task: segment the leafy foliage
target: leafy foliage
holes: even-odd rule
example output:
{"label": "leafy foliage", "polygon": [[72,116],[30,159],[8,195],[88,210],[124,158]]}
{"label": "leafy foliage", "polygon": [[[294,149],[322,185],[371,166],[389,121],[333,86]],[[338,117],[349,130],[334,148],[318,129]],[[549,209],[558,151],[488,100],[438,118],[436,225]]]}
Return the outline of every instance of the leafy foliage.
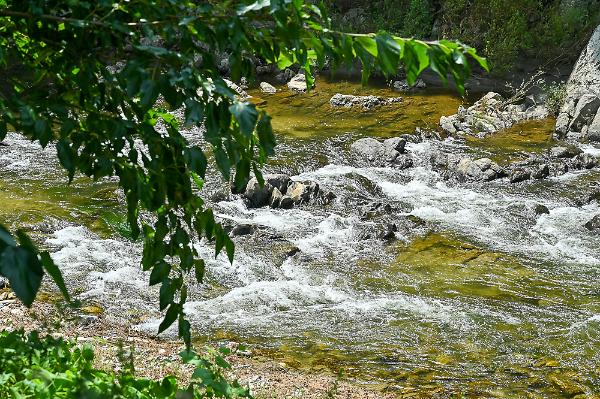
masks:
{"label": "leafy foliage", "polygon": [[27,335],[23,331],[9,332],[0,332],[0,398],[37,398],[41,399],[72,398],[150,399],[155,398],[231,398],[250,397],[248,390],[242,387],[236,382],[230,383],[222,374],[231,367],[222,357],[228,350],[216,351],[205,357],[200,357],[196,353],[185,351],[181,355],[185,363],[195,366],[190,385],[184,388],[180,387],[175,377],[169,376],[160,381],[135,377],[133,367],[126,367],[122,373],[107,372],[93,368],[94,352],[90,346],[77,347],[72,343],[48,336],[40,337],[34,332]]}
{"label": "leafy foliage", "polygon": [[579,55],[594,28],[600,24],[600,8],[597,1],[531,0],[359,0],[327,0],[333,11],[334,25],[344,28],[349,27],[367,31],[375,29],[386,29],[417,38],[454,38],[482,50],[482,54],[488,57],[493,73],[501,75],[511,70],[519,56],[534,55],[537,66],[547,68],[561,62],[573,63]]}
{"label": "leafy foliage", "polygon": [[[360,58],[365,84],[372,70],[380,69],[387,75],[397,74],[398,65],[404,64],[410,84],[429,66],[445,81],[451,76],[461,92],[470,68],[467,56],[486,67],[485,61],[469,46],[447,41],[431,42],[400,38],[382,31],[376,34],[346,34],[332,30],[326,8],[299,0],[200,2],[185,0],[146,1],[6,0],[0,3],[0,140],[9,127],[46,146],[53,142],[70,181],[78,172],[95,179],[116,176],[126,198],[129,223],[133,238],[144,237],[142,269],[150,271],[150,284],[161,284],[159,306],[167,312],[158,330],[162,332],[177,322],[179,335],[191,345],[190,325],[184,317],[189,278],[204,279],[204,265],[194,244],[202,240],[215,243],[215,256],[224,251],[232,262],[235,247],[200,196],[211,154],[225,180],[234,172],[236,186],[243,187],[252,171],[260,179],[260,167],[274,151],[275,138],[266,112],[240,98],[218,72],[215,54],[227,51],[233,80],[254,74],[250,57],[258,57],[281,68],[296,64],[303,68],[310,86],[314,83],[314,70],[330,59],[335,67]],[[41,280],[40,257],[33,256],[35,248],[19,233],[20,246],[14,246],[5,230],[7,245],[1,248],[1,274],[8,276],[24,303],[31,304]],[[43,254],[47,272],[62,286],[62,279]],[[196,127],[197,137],[183,136],[182,129]],[[141,222],[143,212],[151,216],[152,222]],[[183,118],[175,118],[173,112],[181,109]]]}

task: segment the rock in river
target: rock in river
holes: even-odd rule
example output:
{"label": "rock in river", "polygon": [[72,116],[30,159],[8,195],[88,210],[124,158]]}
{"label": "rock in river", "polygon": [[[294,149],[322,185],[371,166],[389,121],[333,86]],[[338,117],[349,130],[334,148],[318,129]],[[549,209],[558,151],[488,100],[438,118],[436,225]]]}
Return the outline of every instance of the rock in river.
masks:
{"label": "rock in river", "polygon": [[406,139],[397,137],[385,140],[381,142],[373,138],[363,138],[358,140],[351,145],[351,150],[365,163],[370,166],[383,167],[394,167],[400,169],[405,169],[413,166],[413,159],[409,155],[405,153]]}
{"label": "rock in river", "polygon": [[336,93],[330,100],[330,104],[335,107],[343,107],[350,108],[355,106],[359,106],[363,108],[368,110],[376,107],[390,104],[402,102],[403,101],[402,97],[398,97],[386,98],[372,95],[368,96],[361,96],[347,95]]}

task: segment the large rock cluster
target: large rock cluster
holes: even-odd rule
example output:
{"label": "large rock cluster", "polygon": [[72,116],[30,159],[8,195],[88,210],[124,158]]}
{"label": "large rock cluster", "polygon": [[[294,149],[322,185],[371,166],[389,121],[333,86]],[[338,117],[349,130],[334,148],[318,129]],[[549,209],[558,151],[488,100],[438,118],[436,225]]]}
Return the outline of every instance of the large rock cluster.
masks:
{"label": "large rock cluster", "polygon": [[268,206],[275,208],[289,209],[299,205],[311,203],[326,204],[330,203],[335,197],[334,193],[322,191],[317,182],[299,182],[291,180],[290,176],[283,174],[264,175],[264,185],[261,186],[256,178],[250,179],[242,195],[245,199],[248,207],[253,208]]}
{"label": "large rock cluster", "polygon": [[359,162],[368,166],[383,167],[392,167],[400,169],[405,169],[413,166],[413,160],[411,156],[406,153],[406,138],[396,137],[385,140],[382,142],[372,138],[365,138],[355,141],[351,146],[351,150],[358,158]]}
{"label": "large rock cluster", "polygon": [[450,116],[442,116],[440,119],[440,127],[447,133],[452,135],[457,134],[467,134],[482,137],[510,127],[519,122],[527,120],[543,119],[549,116],[548,111],[545,106],[535,104],[530,102],[526,102],[521,104],[506,104],[506,101],[499,93],[489,92],[469,108],[459,107],[458,113]]}
{"label": "large rock cluster", "polygon": [[525,160],[514,162],[504,166],[499,165],[488,158],[474,159],[470,157],[458,154],[448,154],[440,152],[431,155],[431,163],[435,169],[439,170],[448,178],[454,178],[460,181],[470,181],[483,182],[495,180],[506,177],[510,183],[518,183],[529,180],[538,180],[553,176],[559,176],[569,171],[591,169],[600,166],[600,159],[590,154],[584,153],[578,148],[573,146],[556,146],[544,154],[533,154]]}
{"label": "large rock cluster", "polygon": [[367,96],[361,96],[347,95],[336,93],[330,100],[330,104],[335,107],[343,107],[350,108],[356,106],[362,107],[364,109],[371,109],[380,106],[398,103],[403,101],[402,97],[396,97],[388,98],[371,95]]}
{"label": "large rock cluster", "polygon": [[585,138],[591,141],[600,141],[600,25],[596,30],[577,62],[567,83],[567,95],[556,122],[556,130],[558,138],[564,138],[570,134],[579,138]]}

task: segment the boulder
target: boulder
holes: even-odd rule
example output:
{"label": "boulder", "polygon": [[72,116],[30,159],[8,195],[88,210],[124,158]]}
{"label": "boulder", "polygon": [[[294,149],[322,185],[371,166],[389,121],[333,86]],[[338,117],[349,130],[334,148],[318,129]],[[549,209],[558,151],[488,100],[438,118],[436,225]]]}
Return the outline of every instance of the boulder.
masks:
{"label": "boulder", "polygon": [[554,158],[572,158],[584,152],[579,148],[574,146],[555,146],[549,150],[550,156]]}
{"label": "boulder", "polygon": [[413,161],[411,157],[405,154],[406,139],[402,138],[392,138],[381,142],[373,138],[364,138],[358,140],[351,145],[351,149],[362,161],[371,166],[382,167],[394,167],[400,169],[405,169],[413,166]]}
{"label": "boulder", "polygon": [[262,207],[268,205],[272,193],[273,187],[266,183],[261,187],[257,179],[252,177],[248,183],[245,190],[243,194],[244,198],[248,201],[248,205],[253,208]]}
{"label": "boulder", "polygon": [[543,179],[549,176],[550,174],[550,170],[548,164],[541,164],[534,166],[534,167],[531,173],[531,177],[535,179]]}
{"label": "boulder", "polygon": [[251,224],[239,224],[232,228],[230,235],[233,237],[240,236],[249,235],[253,234],[256,230],[256,226]]}
{"label": "boulder", "polygon": [[509,179],[511,183],[516,183],[525,181],[530,179],[531,177],[531,173],[529,170],[525,169],[518,168],[513,170],[512,170],[509,176]]}
{"label": "boulder", "polygon": [[386,98],[372,95],[368,96],[363,96],[345,95],[340,93],[336,93],[330,100],[330,104],[335,107],[344,107],[349,108],[357,106],[361,107],[368,110],[380,106],[396,103],[402,102],[403,101],[402,97]]}
{"label": "boulder", "polygon": [[307,87],[306,78],[304,74],[296,74],[287,84],[288,88],[292,91],[298,93],[303,93],[307,91]]}
{"label": "boulder", "polygon": [[270,84],[266,82],[261,82],[259,86],[260,86],[261,93],[262,92],[266,94],[275,94],[277,91],[277,89],[273,86]]}
{"label": "boulder", "polygon": [[308,186],[303,183],[299,182],[292,182],[287,189],[286,196],[291,198],[294,204],[301,204],[309,201],[311,197],[311,193]]}
{"label": "boulder", "polygon": [[[569,132],[581,133],[585,129],[589,131],[588,127],[594,124],[600,105],[600,68],[597,67],[600,63],[600,26],[595,30],[586,47],[582,52],[567,82],[566,91],[567,94],[559,113],[556,125],[556,133],[559,139],[566,137]],[[595,124],[592,137],[596,137],[597,132]]]}
{"label": "boulder", "polygon": [[275,76],[275,80],[279,83],[284,84],[288,83],[292,78],[296,75],[294,71],[288,68],[287,68],[282,72],[280,73]]}
{"label": "boulder", "polygon": [[506,174],[503,169],[489,158],[484,158],[473,160],[469,158],[462,158],[456,167],[456,172],[458,173],[459,177],[465,180],[476,181],[491,181],[502,177]]}

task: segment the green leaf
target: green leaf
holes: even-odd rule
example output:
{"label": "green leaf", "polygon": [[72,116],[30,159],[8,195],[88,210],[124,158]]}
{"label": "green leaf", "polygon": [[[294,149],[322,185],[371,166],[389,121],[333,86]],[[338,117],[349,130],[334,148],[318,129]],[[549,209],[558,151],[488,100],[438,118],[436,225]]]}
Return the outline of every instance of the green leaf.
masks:
{"label": "green leaf", "polygon": [[163,320],[159,326],[158,333],[160,334],[171,326],[177,319],[181,311],[181,305],[176,303],[172,303],[169,307],[167,311]]}
{"label": "green leaf", "polygon": [[40,253],[41,262],[45,270],[52,279],[56,284],[67,301],[70,302],[70,297],[63,277],[58,266],[54,262],[47,251],[45,251]]}
{"label": "green leaf", "polygon": [[168,278],[163,280],[160,290],[159,297],[159,307],[161,311],[165,309],[168,305],[172,303],[174,299],[175,289],[172,284],[172,280]]}
{"label": "green leaf", "polygon": [[401,49],[400,46],[393,37],[386,32],[381,32],[376,35],[376,40],[378,59],[384,73],[389,76],[397,73],[398,66]]}
{"label": "green leaf", "polygon": [[207,160],[205,155],[203,151],[198,147],[189,147],[184,150],[184,154],[186,159],[186,163],[188,164],[189,168],[203,179],[205,178],[206,171],[207,165]]}
{"label": "green leaf", "polygon": [[0,273],[8,279],[15,294],[27,307],[30,307],[34,300],[39,289],[43,275],[43,270],[37,254],[31,250],[20,247],[9,246],[5,248],[0,257]]}
{"label": "green leaf", "polygon": [[205,261],[202,259],[199,259],[195,260],[194,265],[195,277],[198,283],[202,283],[204,278],[205,270]]}
{"label": "green leaf", "polygon": [[248,137],[251,137],[257,122],[258,117],[258,113],[254,105],[250,104],[246,102],[236,102],[228,108],[232,114],[233,114],[240,127],[241,133]]}
{"label": "green leaf", "polygon": [[161,261],[153,267],[150,277],[150,286],[156,285],[161,282],[168,277],[171,270],[171,266],[164,261]]}

